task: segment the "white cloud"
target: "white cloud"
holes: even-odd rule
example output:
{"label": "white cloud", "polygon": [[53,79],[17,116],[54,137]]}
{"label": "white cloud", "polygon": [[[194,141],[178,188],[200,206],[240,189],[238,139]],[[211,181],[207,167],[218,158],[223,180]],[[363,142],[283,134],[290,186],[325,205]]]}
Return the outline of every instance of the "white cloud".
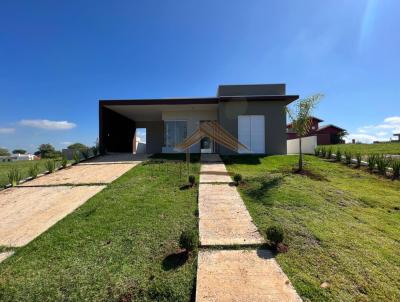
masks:
{"label": "white cloud", "polygon": [[66,142],[62,142],[59,144],[63,145],[68,146],[74,143],[72,142],[64,141]]}
{"label": "white cloud", "polygon": [[15,128],[0,128],[0,134],[8,134],[13,133],[15,132]]}
{"label": "white cloud", "polygon": [[44,119],[40,119],[36,120],[21,120],[19,123],[20,125],[30,127],[49,130],[68,130],[76,127],[76,124],[66,121],[52,121]]}
{"label": "white cloud", "polygon": [[400,133],[400,116],[391,116],[393,117],[388,117],[383,120],[383,123],[376,125],[369,125],[358,128],[355,133],[351,133],[346,137],[346,141],[350,142],[353,138],[354,140],[366,143],[371,143],[374,141],[388,141],[392,138],[394,133]]}
{"label": "white cloud", "polygon": [[400,116],[392,116],[394,117],[389,117],[384,119],[384,122],[387,123],[391,124],[400,125]]}

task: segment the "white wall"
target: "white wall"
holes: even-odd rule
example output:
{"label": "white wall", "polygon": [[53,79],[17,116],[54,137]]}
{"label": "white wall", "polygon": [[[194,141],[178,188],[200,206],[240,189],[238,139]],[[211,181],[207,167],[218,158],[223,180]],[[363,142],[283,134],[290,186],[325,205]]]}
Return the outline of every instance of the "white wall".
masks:
{"label": "white wall", "polygon": [[[183,121],[187,121],[187,136],[190,136],[193,132],[197,130],[201,121],[212,120],[218,120],[217,114],[217,110],[181,110],[177,111],[162,111],[162,121],[172,121],[176,120]],[[190,152],[196,153],[200,153],[200,144],[195,144],[190,148]]]}
{"label": "white wall", "polygon": [[[314,154],[314,151],[317,146],[317,136],[308,136],[310,137],[306,137],[302,138],[302,152],[306,154]],[[292,140],[287,140],[287,154],[298,154],[299,152],[299,139],[290,139]]]}

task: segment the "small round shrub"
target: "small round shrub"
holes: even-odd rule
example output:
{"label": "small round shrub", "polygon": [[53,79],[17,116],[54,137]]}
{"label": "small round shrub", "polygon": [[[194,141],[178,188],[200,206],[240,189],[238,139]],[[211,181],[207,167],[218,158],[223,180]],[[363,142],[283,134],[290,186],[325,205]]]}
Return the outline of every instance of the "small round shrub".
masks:
{"label": "small round shrub", "polygon": [[188,180],[191,186],[195,186],[194,185],[196,181],[195,176],[193,175],[189,175]]}
{"label": "small round shrub", "polygon": [[180,248],[184,249],[188,252],[191,252],[197,248],[198,244],[198,237],[197,233],[193,230],[186,230],[182,232],[180,236],[179,243]]}
{"label": "small round shrub", "polygon": [[242,175],[240,174],[235,174],[233,177],[233,179],[236,185],[238,185],[242,180]]}
{"label": "small round shrub", "polygon": [[284,232],[281,226],[272,226],[267,229],[266,234],[269,241],[276,246],[277,245],[283,241],[284,237]]}

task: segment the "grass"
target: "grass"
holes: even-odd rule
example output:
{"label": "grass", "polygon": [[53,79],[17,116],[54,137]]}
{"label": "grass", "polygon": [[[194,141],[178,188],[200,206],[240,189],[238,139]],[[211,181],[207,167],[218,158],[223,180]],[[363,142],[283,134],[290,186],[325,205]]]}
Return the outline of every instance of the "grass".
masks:
{"label": "grass", "polygon": [[13,168],[16,168],[20,170],[22,175],[22,178],[25,178],[29,176],[29,169],[35,165],[36,164],[38,164],[40,173],[46,170],[45,166],[46,160],[34,160],[32,161],[22,161],[4,162],[0,162],[0,187],[2,187],[7,184],[9,183],[7,175],[9,171]]}
{"label": "grass", "polygon": [[[310,177],[291,173],[297,161],[297,156],[275,156],[265,157],[250,156],[246,157],[224,157],[229,172],[242,174],[244,182],[239,186],[239,190],[254,221],[263,233],[270,225],[281,225],[286,233],[285,243],[289,245],[289,253],[277,255],[277,260],[304,300],[319,301],[400,301],[400,295],[400,181],[393,181],[370,174],[364,170],[350,168],[338,163],[332,163],[313,156],[305,156],[307,170],[311,172]],[[325,289],[319,286],[325,281],[330,285]]]}
{"label": "grass", "polygon": [[[15,254],[0,264],[0,301],[190,301],[193,292],[196,270],[196,254],[187,259],[179,250],[179,238],[182,230],[197,231],[197,188],[182,190],[180,186],[188,181],[185,176],[179,177],[179,163],[174,161],[165,161],[165,157],[157,157],[163,159],[155,163],[144,163],[129,171],[83,205],[36,239],[24,247],[17,249]],[[191,163],[191,174],[198,175],[199,163]],[[175,156],[167,158],[177,160],[181,159]]]}
{"label": "grass", "polygon": [[381,154],[400,154],[400,143],[396,142],[390,143],[367,144],[348,144],[332,145],[321,146],[319,147],[332,148],[335,150],[339,147],[342,153],[346,152],[350,152],[353,154],[360,153],[363,155],[367,155],[372,153]]}

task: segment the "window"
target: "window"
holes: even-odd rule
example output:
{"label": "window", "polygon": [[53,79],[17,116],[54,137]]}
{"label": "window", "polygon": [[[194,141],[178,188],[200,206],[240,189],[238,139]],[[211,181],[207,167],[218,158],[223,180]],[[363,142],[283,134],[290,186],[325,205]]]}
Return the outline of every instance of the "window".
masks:
{"label": "window", "polygon": [[186,138],[187,134],[187,122],[185,121],[165,121],[164,134],[164,138],[165,146],[168,147],[174,147],[175,145],[180,143]]}

